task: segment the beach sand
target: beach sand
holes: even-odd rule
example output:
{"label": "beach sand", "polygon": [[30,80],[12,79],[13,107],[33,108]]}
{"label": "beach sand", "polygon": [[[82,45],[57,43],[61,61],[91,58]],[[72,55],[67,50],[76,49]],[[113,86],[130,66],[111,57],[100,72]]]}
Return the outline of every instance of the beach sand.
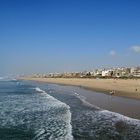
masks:
{"label": "beach sand", "polygon": [[111,94],[113,90],[113,96],[119,96],[131,98],[136,99],[140,99],[140,79],[126,79],[128,80],[122,79],[91,79],[73,78],[33,78],[27,77],[25,78],[21,77],[20,79],[24,80],[28,80],[40,82],[45,82],[55,84],[69,85],[73,86],[77,86],[91,90],[98,92],[106,93],[107,94]]}

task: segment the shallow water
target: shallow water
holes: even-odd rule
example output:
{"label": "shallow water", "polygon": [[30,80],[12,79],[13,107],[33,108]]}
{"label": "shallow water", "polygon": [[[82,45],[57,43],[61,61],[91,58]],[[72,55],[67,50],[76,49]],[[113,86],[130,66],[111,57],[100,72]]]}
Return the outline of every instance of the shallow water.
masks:
{"label": "shallow water", "polygon": [[139,119],[140,121],[140,108],[139,110],[140,104],[140,100],[138,100],[127,98],[115,96],[112,96],[107,94],[96,92],[95,92],[81,88],[77,87],[70,86],[50,85],[57,90],[58,89],[64,92],[71,94],[76,95],[76,96],[81,98],[81,97],[93,105],[97,106],[106,110],[112,111],[115,112],[122,114],[126,116],[128,116],[135,119]]}
{"label": "shallow water", "polygon": [[48,139],[53,140],[58,139],[67,140],[72,139],[71,131],[71,115],[70,111],[69,106],[64,103],[63,103],[49,95],[44,91],[35,86],[26,84],[27,83],[11,82],[6,82],[4,83],[0,82],[0,111],[1,109],[0,116],[0,140],[27,140],[43,140]]}
{"label": "shallow water", "polygon": [[[48,94],[55,97],[56,98],[67,104],[71,107],[73,135],[76,140],[86,139],[89,140],[139,140],[140,138],[140,121],[138,120],[132,119],[128,117],[102,109],[98,107],[93,104],[89,104],[84,96],[80,94],[81,92],[78,93],[77,90],[77,87],[71,87],[56,85],[48,85]],[[78,89],[79,90],[86,91],[82,89]]]}
{"label": "shallow water", "polygon": [[[1,108],[0,117],[0,136],[1,140],[10,140],[8,139],[17,140],[54,140],[73,140],[71,139],[80,140],[140,140],[140,121],[129,118],[122,115],[105,110],[97,107],[93,104],[86,103],[86,99],[82,94],[81,96],[76,87],[71,87],[39,83],[34,82],[16,81],[18,82],[0,83],[0,110]],[[78,89],[80,90],[85,91],[82,89]]]}

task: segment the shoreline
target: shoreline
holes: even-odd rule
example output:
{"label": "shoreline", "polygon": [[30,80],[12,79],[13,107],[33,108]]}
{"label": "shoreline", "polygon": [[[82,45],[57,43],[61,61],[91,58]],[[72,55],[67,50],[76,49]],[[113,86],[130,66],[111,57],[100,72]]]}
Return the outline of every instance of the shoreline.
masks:
{"label": "shoreline", "polygon": [[140,82],[139,78],[138,80],[129,79],[125,80],[121,79],[89,79],[71,78],[34,78],[26,77],[17,78],[20,80],[26,80],[40,82],[44,82],[54,84],[64,85],[71,86],[76,86],[89,90],[102,93],[111,95],[112,94],[111,92],[113,91],[113,96],[117,96],[134,99],[140,100]]}

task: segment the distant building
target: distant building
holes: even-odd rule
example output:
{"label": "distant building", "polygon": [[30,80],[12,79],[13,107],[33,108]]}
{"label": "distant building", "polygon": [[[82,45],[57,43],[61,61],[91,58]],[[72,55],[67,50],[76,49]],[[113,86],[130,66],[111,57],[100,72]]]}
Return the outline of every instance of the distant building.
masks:
{"label": "distant building", "polygon": [[102,77],[106,77],[109,76],[109,70],[103,70],[102,73]]}
{"label": "distant building", "polygon": [[89,78],[96,77],[94,78],[101,77],[99,78],[104,77],[106,77],[111,78],[109,77],[118,78],[127,78],[131,76],[132,77],[140,77],[140,67],[130,68],[123,67],[119,68],[115,68],[105,69],[101,70],[103,69],[98,69],[90,71],[76,72],[70,72],[58,73],[58,72],[46,74],[33,74],[32,77],[39,78],[62,78],[60,77],[65,78]]}
{"label": "distant building", "polygon": [[100,70],[96,69],[95,72],[95,76],[102,76],[102,70]]}
{"label": "distant building", "polygon": [[137,68],[131,68],[131,75],[135,77],[140,77],[140,67],[135,67]]}

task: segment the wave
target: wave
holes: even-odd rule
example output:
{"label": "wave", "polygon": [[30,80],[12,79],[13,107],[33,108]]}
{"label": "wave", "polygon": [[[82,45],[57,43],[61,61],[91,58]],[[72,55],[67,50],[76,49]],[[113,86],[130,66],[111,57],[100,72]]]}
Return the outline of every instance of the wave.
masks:
{"label": "wave", "polygon": [[121,120],[127,121],[129,123],[133,123],[133,124],[138,126],[139,128],[140,126],[140,120],[131,118],[118,113],[109,111],[107,110],[103,110],[99,112],[102,114],[105,114],[107,116],[115,116],[114,119],[115,120],[116,118],[116,121]]}
{"label": "wave", "polygon": [[[0,101],[0,130],[5,131],[5,134],[0,133],[0,139],[8,140],[10,139],[8,138],[14,139],[22,139],[18,137],[22,136],[26,138],[24,139],[29,139],[26,133],[26,131],[29,135],[32,134],[32,136],[30,139],[35,140],[43,140],[47,139],[52,140],[59,140],[57,139],[66,140],[72,140],[73,138],[72,134],[71,117],[70,107],[66,104],[60,101],[49,95],[43,90],[38,87],[34,88],[34,91],[32,87],[33,86],[25,86],[23,85],[18,87],[18,92],[24,92],[33,93],[35,94],[15,94],[14,96],[10,94],[6,96],[1,96]],[[5,129],[10,129],[11,133],[6,134],[7,130]],[[18,132],[19,129],[23,132],[21,133],[14,133],[15,131]],[[36,91],[38,94],[34,93]],[[4,137],[5,136],[9,138]],[[16,130],[14,129],[17,128]]]}
{"label": "wave", "polygon": [[38,87],[37,87],[34,89],[38,92],[44,93],[47,94],[44,90],[42,90]]}
{"label": "wave", "polygon": [[[88,102],[84,96],[80,96],[80,94],[76,93],[75,92],[75,96],[81,101],[80,105],[79,104],[79,103],[75,106],[77,106],[77,109],[73,109],[76,111],[74,112],[73,113],[74,117],[73,120],[75,124],[73,125],[74,137],[76,134],[77,138],[80,134],[80,139],[85,138],[85,131],[86,133],[87,139],[93,139],[97,140],[101,139],[106,140],[115,139],[119,138],[118,139],[136,140],[140,139],[140,120],[135,119],[122,115],[118,113],[113,112],[99,108],[89,103]],[[82,109],[78,106],[82,106],[83,106]]]}
{"label": "wave", "polygon": [[87,106],[92,107],[95,109],[101,110],[101,108],[99,108],[99,107],[92,104],[87,101],[86,102],[86,97],[85,96],[81,96],[79,93],[75,92],[75,96],[82,101],[83,104]]}
{"label": "wave", "polygon": [[[51,106],[55,106],[57,110],[55,110],[57,113],[58,109],[61,113],[61,109],[66,109],[66,113],[63,119],[66,121],[67,126],[66,128],[67,134],[64,139],[65,140],[73,140],[72,131],[71,119],[71,115],[72,115],[70,111],[70,107],[66,104],[49,95],[48,93],[47,95],[47,92],[43,90],[38,87],[37,87],[33,89],[37,90],[36,91],[44,95],[53,102],[51,105]],[[41,129],[43,130],[40,130],[36,136],[36,138],[34,140],[38,137],[44,134],[44,132],[45,134],[47,130],[45,129]],[[59,131],[58,129],[57,132],[55,132],[53,131],[54,134],[53,135],[56,133],[59,135],[57,136],[61,135],[59,136],[64,135],[60,133],[63,133],[61,132],[62,130]],[[54,139],[53,136],[50,136],[50,139],[54,140],[52,139]],[[62,139],[64,138],[60,138],[58,137],[57,139]],[[57,127],[56,125],[54,129]],[[51,123],[50,125],[52,125]],[[51,133],[50,131],[49,133]],[[58,119],[59,121],[59,118]]]}
{"label": "wave", "polygon": [[94,110],[96,108],[97,109],[103,113],[110,114],[114,114],[115,116],[119,116],[121,118],[125,118],[127,120],[139,121],[140,123],[140,120],[131,118],[118,113],[113,112],[108,110],[105,110],[99,107],[92,104],[87,101],[85,96],[81,96],[79,93],[75,92],[75,96],[82,101],[84,105],[92,107],[94,107]]}
{"label": "wave", "polygon": [[[75,92],[74,95],[81,101],[79,105],[79,102],[65,102],[69,104],[70,104],[71,108],[73,112],[72,123],[73,121],[73,131],[74,137],[76,136],[82,139],[83,138],[84,139],[86,135],[89,139],[105,139],[103,140],[112,139],[116,139],[116,137],[119,137],[121,139],[127,138],[126,139],[130,140],[134,139],[135,140],[140,138],[140,131],[139,133],[140,127],[140,120],[130,118],[126,116],[117,113],[102,109],[89,103],[90,102],[86,101],[86,97],[82,96],[77,92]],[[41,93],[42,92],[44,93],[45,91],[41,91],[43,90],[37,88],[36,90]],[[82,105],[82,109],[81,107]]]}

